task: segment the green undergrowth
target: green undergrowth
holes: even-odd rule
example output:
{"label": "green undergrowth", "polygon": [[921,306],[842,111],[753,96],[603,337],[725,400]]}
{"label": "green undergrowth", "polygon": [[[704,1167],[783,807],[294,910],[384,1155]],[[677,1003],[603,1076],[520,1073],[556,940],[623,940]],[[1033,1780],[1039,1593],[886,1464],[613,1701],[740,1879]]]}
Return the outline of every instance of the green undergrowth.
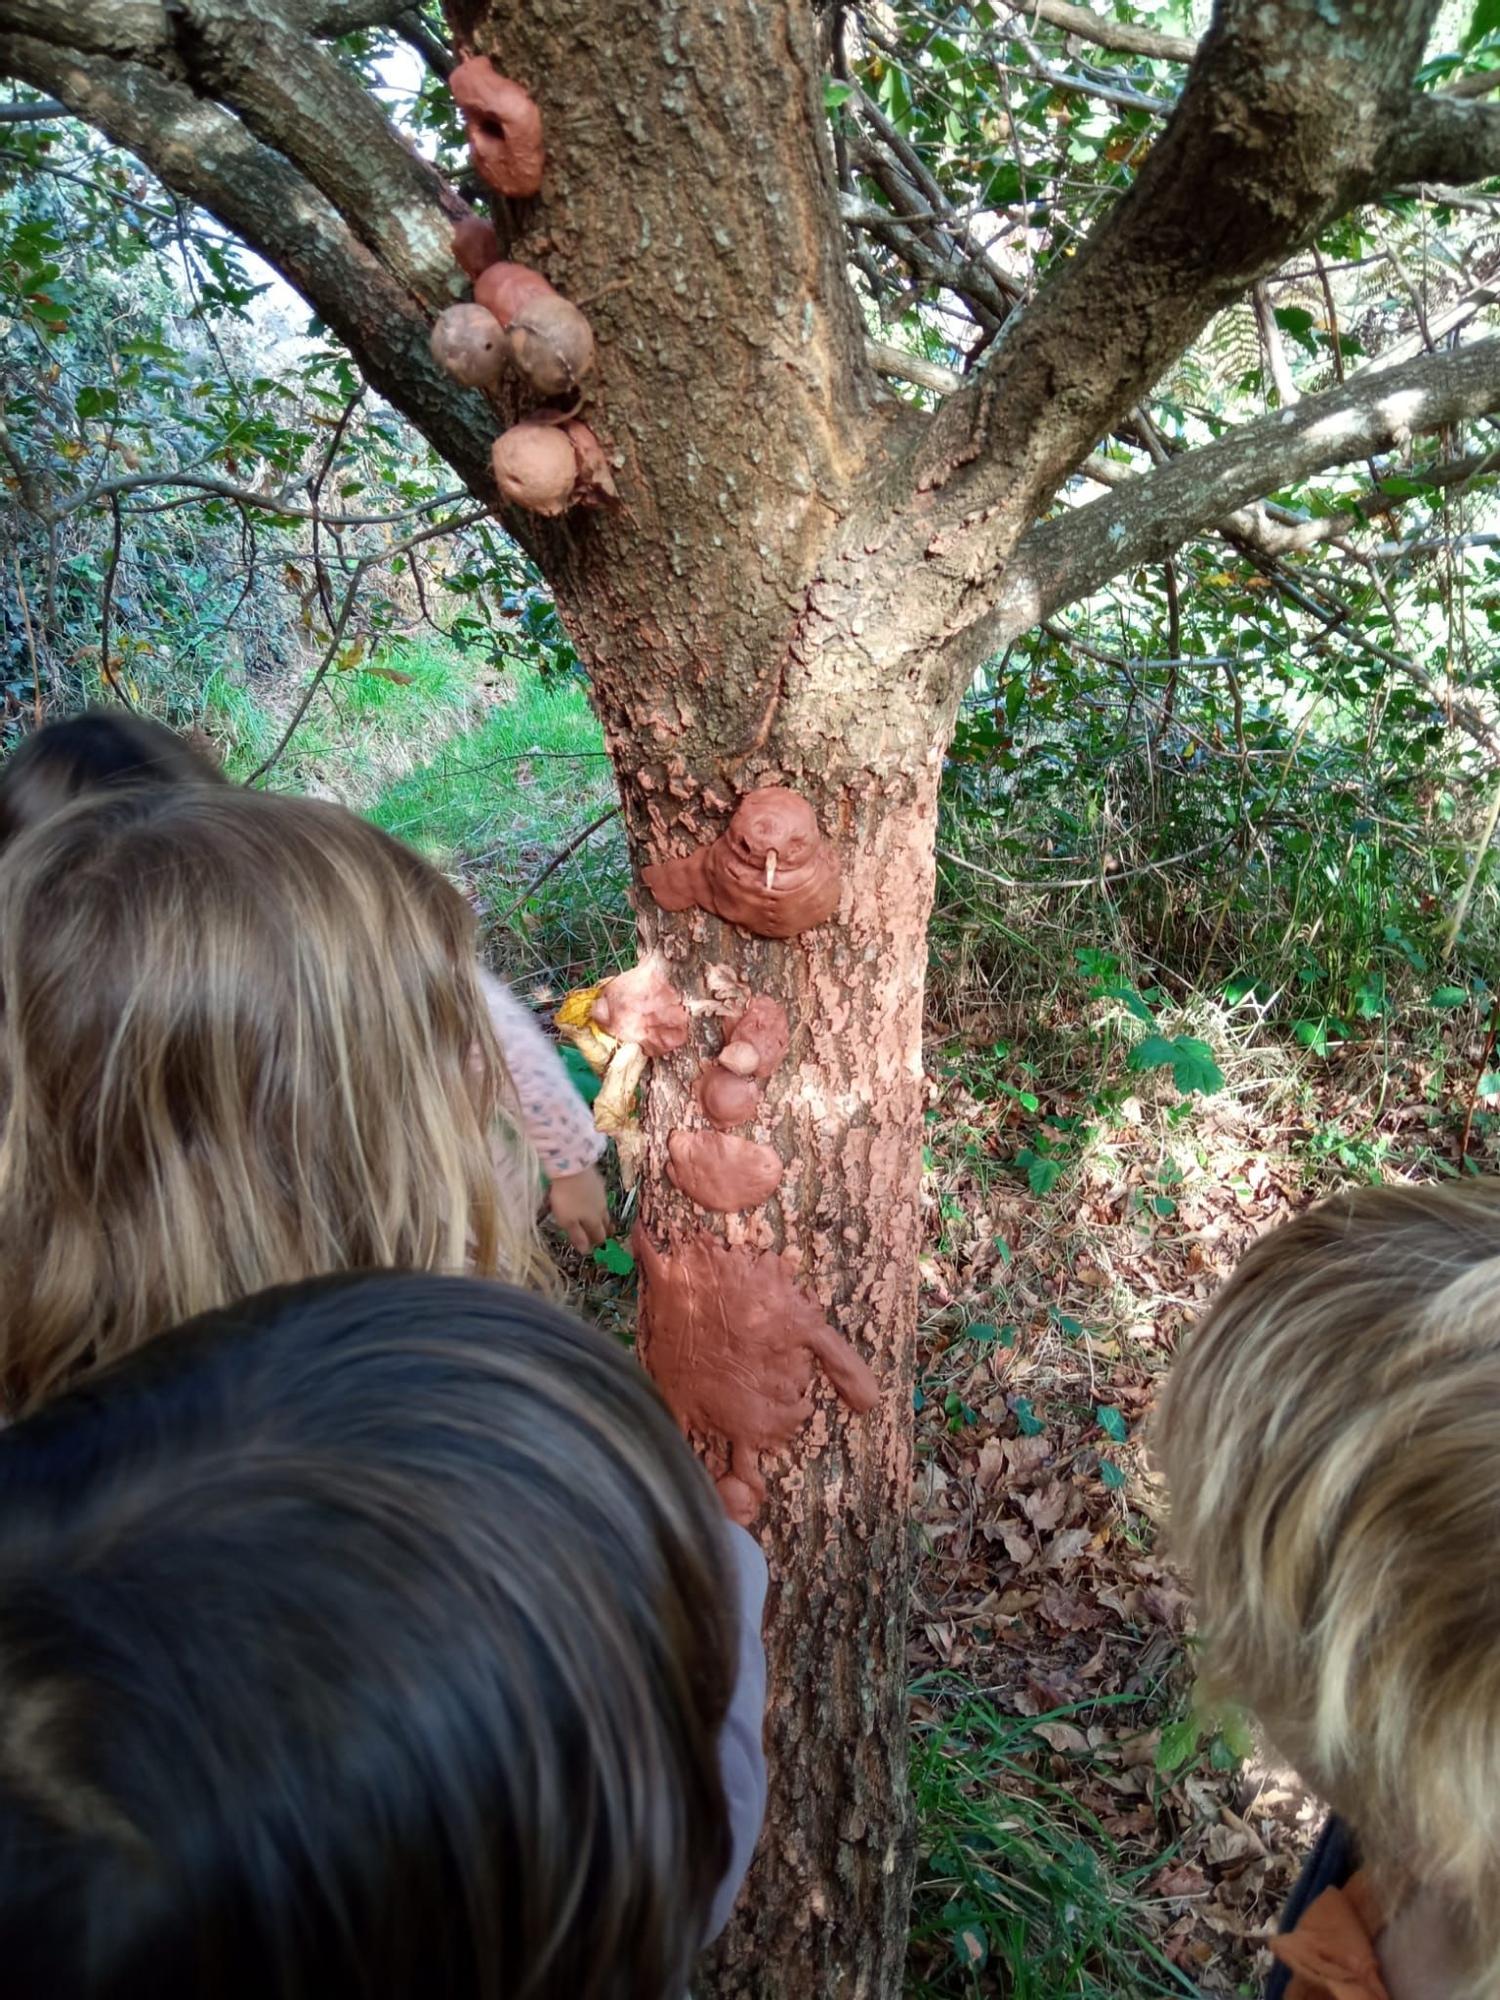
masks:
{"label": "green undergrowth", "polygon": [[541,881],[537,878],[588,827],[616,806],[617,794],[600,729],[580,680],[571,676],[543,678],[531,668],[508,670],[481,725],[440,745],[428,759],[383,789],[370,808],[374,821],[462,877],[478,903],[489,956],[512,977],[526,977],[554,987],[590,982],[630,959],[635,941],[623,833],[617,817],[599,826]]}
{"label": "green undergrowth", "polygon": [[[273,789],[335,797],[360,810],[368,809],[381,792],[435,751],[443,741],[476,725],[484,714],[488,697],[479,659],[439,639],[389,642],[357,667],[329,674],[266,781]],[[294,684],[271,699],[256,680],[221,670],[210,679],[203,699],[202,724],[220,745],[231,777],[247,779],[276,749],[301,690]]]}
{"label": "green undergrowth", "polygon": [[1158,1949],[1147,1912],[1147,1878],[1161,1866],[1161,1856],[1132,1863],[1065,1788],[1038,1775],[1047,1768],[1047,1749],[1030,1721],[1007,1716],[960,1684],[946,1686],[946,1704],[915,1726],[910,1769],[918,1827],[917,1883],[912,1913],[908,2000],[971,2000],[999,1994],[1011,2000],[1157,2000],[1192,1995],[1196,1990]]}

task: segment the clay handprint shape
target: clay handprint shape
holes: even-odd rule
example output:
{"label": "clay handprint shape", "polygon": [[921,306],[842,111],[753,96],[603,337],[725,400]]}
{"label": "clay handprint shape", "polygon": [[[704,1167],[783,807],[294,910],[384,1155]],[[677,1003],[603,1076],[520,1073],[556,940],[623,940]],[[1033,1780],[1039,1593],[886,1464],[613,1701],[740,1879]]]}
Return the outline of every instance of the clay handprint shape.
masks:
{"label": "clay handprint shape", "polygon": [[730,1246],[704,1230],[665,1252],[657,1250],[639,1223],[631,1240],[644,1279],[638,1331],[643,1361],[685,1432],[728,1445],[729,1464],[718,1485],[728,1513],[748,1526],[766,1498],[759,1454],[784,1449],[812,1414],[811,1388],[814,1363],[820,1364],[845,1402],[859,1414],[878,1402],[879,1386],[867,1363],[830,1327],[816,1303],[796,1286],[791,1254]]}

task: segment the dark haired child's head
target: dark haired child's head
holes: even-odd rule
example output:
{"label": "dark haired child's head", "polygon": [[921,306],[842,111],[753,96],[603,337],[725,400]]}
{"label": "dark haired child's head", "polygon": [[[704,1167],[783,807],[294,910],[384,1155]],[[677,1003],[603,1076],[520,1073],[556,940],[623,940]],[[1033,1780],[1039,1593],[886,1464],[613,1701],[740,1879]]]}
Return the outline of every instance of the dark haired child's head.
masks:
{"label": "dark haired child's head", "polygon": [[0,1966],[16,2000],[269,2000],[680,2000],[729,1848],[716,1745],[734,1680],[733,1596],[717,1499],[649,1381],[621,1347],[535,1295],[474,1279],[373,1273],[289,1287],[189,1323],[0,1435]]}
{"label": "dark haired child's head", "polygon": [[169,728],[123,709],[94,709],[46,725],[26,737],[0,765],[0,848],[86,792],[129,784],[168,786],[224,782],[220,766]]}

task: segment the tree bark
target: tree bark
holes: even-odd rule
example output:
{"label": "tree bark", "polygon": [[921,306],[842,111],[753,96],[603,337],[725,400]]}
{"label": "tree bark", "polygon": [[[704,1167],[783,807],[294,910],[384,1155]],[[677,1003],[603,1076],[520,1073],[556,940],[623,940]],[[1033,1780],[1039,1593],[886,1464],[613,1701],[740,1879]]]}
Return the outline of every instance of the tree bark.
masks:
{"label": "tree bark", "polygon": [[[904,1646],[920,1150],[921,1004],[940,762],[966,672],[994,638],[1280,483],[1283,468],[1355,455],[1422,410],[1500,406],[1479,363],[1441,358],[1373,398],[1319,399],[1150,477],[1020,541],[1066,476],[1211,316],[1323,221],[1397,172],[1459,170],[1462,147],[1491,157],[1494,118],[1411,111],[1410,82],[1434,0],[1333,8],[1324,0],[1221,0],[1168,130],[1129,190],[932,418],[882,395],[869,365],[831,189],[827,133],[805,0],[613,5],[597,0],[448,0],[457,43],[492,57],[539,102],[549,155],[541,197],[498,219],[509,254],[539,269],[589,314],[600,356],[587,415],[612,460],[619,505],[553,522],[504,517],[544,571],[590,679],[620,784],[635,871],[719,834],[740,791],[781,782],[806,795],[844,864],[836,918],[786,943],[763,942],[697,911],[667,916],[638,890],[641,943],[661,948],[683,993],[702,1000],[719,964],[786,1006],[793,1045],[767,1087],[759,1128],[787,1165],[782,1188],[761,1211],[709,1223],[666,1180],[667,1135],[696,1115],[692,1080],[719,1033],[700,1015],[691,1047],[653,1065],[643,1092],[642,1226],[659,1249],[707,1226],[728,1241],[796,1251],[803,1285],[880,1378],[879,1409],[851,1418],[822,1383],[813,1422],[769,1473],[771,1817],[748,1894],[710,1975],[714,1994],[784,2000],[890,2000],[901,1985],[912,1846],[904,1793]],[[0,0],[0,64],[94,121],[267,255],[348,343],[371,382],[417,423],[475,492],[490,498],[487,446],[514,406],[454,388],[427,357],[428,322],[455,288],[444,245],[454,197],[350,91],[352,76],[299,32],[385,14],[378,0],[70,0]],[[1327,455],[1315,424],[1333,410],[1344,423]]]}

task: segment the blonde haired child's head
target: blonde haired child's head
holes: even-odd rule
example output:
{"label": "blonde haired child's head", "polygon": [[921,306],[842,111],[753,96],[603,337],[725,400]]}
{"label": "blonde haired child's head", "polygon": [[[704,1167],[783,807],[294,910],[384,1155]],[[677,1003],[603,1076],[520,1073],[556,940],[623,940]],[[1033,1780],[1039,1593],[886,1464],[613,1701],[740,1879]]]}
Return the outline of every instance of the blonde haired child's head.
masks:
{"label": "blonde haired child's head", "polygon": [[1326,1202],[1256,1242],[1190,1339],[1166,1389],[1156,1439],[1170,1488],[1173,1548],[1192,1571],[1211,1682],[1256,1712],[1281,1753],[1355,1828],[1363,1853],[1393,1891],[1414,1880],[1439,1890],[1464,1919],[1476,1994],[1500,1991],[1500,1181],[1356,1190]]}
{"label": "blonde haired child's head", "polygon": [[395,1266],[533,1278],[543,1269],[532,1214],[501,1209],[489,1144],[505,1075],[475,976],[471,915],[462,897],[427,863],[340,806],[205,785],[93,795],[31,829],[8,850],[0,877],[0,1359],[6,1404],[15,1412],[183,1318],[271,1285],[326,1272]]}

